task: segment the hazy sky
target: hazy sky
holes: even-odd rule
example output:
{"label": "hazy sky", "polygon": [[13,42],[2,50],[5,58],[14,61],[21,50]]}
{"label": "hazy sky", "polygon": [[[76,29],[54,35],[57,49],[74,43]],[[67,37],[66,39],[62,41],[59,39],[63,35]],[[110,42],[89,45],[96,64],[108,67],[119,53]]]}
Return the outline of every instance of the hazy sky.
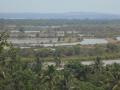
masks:
{"label": "hazy sky", "polygon": [[27,12],[44,13],[50,13],[67,12],[100,12],[107,13],[120,14],[120,0],[0,0],[0,12]]}

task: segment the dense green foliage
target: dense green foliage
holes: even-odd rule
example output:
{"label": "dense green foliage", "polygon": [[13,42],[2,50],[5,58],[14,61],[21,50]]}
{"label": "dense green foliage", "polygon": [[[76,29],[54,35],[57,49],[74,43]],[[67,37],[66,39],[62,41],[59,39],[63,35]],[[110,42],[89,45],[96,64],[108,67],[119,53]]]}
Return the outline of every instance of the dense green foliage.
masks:
{"label": "dense green foliage", "polygon": [[[49,65],[46,67],[45,68],[43,62],[42,57],[45,57],[43,56],[39,56],[42,54],[36,53],[34,54],[36,55],[33,62],[30,62],[22,61],[20,57],[21,57],[18,53],[19,50],[14,48],[12,45],[10,45],[6,44],[6,38],[1,38],[5,35],[1,35],[0,50],[0,90],[120,90],[120,64],[115,64],[104,66],[105,65],[101,62],[101,58],[99,57],[97,57],[93,65],[83,65],[79,62],[70,62],[63,67],[65,68],[60,70],[60,67],[58,66]],[[60,53],[56,52],[55,55],[54,54],[56,60],[60,60]],[[74,53],[79,54],[78,48],[77,47],[75,48],[76,52]],[[4,46],[8,46],[9,47],[8,49],[4,49]],[[113,49],[112,47],[111,50]]]}

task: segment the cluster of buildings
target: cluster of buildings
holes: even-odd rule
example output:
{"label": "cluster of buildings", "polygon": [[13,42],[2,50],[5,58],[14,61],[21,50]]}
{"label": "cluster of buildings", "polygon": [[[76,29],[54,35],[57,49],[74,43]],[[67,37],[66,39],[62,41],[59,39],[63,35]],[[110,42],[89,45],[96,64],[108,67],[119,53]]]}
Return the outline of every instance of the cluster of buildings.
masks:
{"label": "cluster of buildings", "polygon": [[64,30],[60,29],[57,27],[48,27],[44,26],[46,27],[41,26],[43,27],[37,26],[26,26],[23,28],[19,28],[19,29],[14,27],[14,28],[11,27],[13,26],[9,27],[10,28],[9,33],[10,38],[7,40],[10,42],[14,44],[14,45],[29,46],[39,46],[41,44],[50,44],[61,43],[65,42],[64,39],[65,37],[74,36],[74,38],[78,37],[82,37],[80,35],[80,32],[75,30]]}
{"label": "cluster of buildings", "polygon": [[42,31],[36,31],[32,30],[34,31],[28,31],[30,30],[26,31],[27,30],[23,31],[13,30],[15,31],[10,31],[10,37],[14,38],[18,38],[22,37],[27,38],[47,38],[52,37],[50,38],[59,37],[64,37],[65,35],[64,31],[51,31],[47,30],[46,32],[46,30],[44,31],[40,30]]}
{"label": "cluster of buildings", "polygon": [[[99,38],[101,39],[94,38],[94,35],[87,35],[81,34],[79,30],[69,30],[61,29],[61,27],[49,26],[51,27],[45,26],[24,26],[24,28],[18,28],[20,29],[10,26],[12,27],[8,27],[10,28],[9,33],[10,39],[9,37],[8,42],[10,42],[17,46],[24,46],[22,47],[31,46],[29,47],[34,46],[54,46],[71,45],[75,45],[79,44],[84,45],[88,45],[103,44],[107,44],[108,42],[107,40],[103,39]],[[69,41],[71,39],[77,38],[78,41],[70,42],[65,41],[66,37],[68,40]],[[85,39],[85,38],[89,38],[90,39]],[[92,39],[93,38],[95,39]]]}

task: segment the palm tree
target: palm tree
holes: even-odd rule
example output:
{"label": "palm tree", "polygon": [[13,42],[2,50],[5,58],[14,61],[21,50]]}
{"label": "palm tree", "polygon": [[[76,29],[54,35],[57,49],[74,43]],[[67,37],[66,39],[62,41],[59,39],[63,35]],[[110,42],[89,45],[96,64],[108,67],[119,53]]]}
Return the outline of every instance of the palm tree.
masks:
{"label": "palm tree", "polygon": [[[110,77],[108,81],[109,85],[108,89],[111,90],[117,90],[118,86],[119,88],[120,82],[120,65],[115,63],[116,64],[114,64],[109,67],[109,72],[111,73],[107,76],[111,76]],[[119,90],[119,89],[118,88],[118,90]]]}
{"label": "palm tree", "polygon": [[60,67],[62,62],[60,56],[59,57],[55,57],[56,66],[59,67]]}
{"label": "palm tree", "polygon": [[40,58],[39,54],[35,54],[35,59],[36,57],[35,61],[35,65],[33,66],[35,71],[37,72],[35,73],[40,73],[42,69],[42,66],[43,62],[42,58]]}
{"label": "palm tree", "polygon": [[63,84],[63,89],[61,90],[70,90],[70,83],[69,85],[71,77],[70,74],[70,72],[66,70],[65,71],[64,69],[63,74],[64,77],[62,82]]}
{"label": "palm tree", "polygon": [[97,57],[93,65],[93,68],[94,72],[98,72],[102,71],[103,65],[103,64],[100,57]]}
{"label": "palm tree", "polygon": [[49,90],[53,90],[54,89],[55,81],[55,75],[56,73],[55,72],[56,70],[54,66],[52,65],[50,66],[48,66],[48,68],[46,72],[45,73],[43,79],[44,77],[43,84],[47,84],[48,86],[47,90],[48,89]]}
{"label": "palm tree", "polygon": [[80,81],[76,78],[74,76],[71,72],[71,71],[66,68],[65,69],[59,72],[60,73],[62,73],[58,75],[61,76],[59,80],[58,87],[57,86],[58,90],[80,90],[79,86],[79,82],[77,81]]}

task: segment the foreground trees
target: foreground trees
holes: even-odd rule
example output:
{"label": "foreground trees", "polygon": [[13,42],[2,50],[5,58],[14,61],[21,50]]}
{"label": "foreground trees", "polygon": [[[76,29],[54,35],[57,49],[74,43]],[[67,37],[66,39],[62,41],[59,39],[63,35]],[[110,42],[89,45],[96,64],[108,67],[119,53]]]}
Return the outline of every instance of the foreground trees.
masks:
{"label": "foreground trees", "polygon": [[[63,69],[59,69],[58,70],[61,59],[61,53],[59,52],[54,53],[56,54],[55,60],[59,60],[58,61],[54,61],[58,64],[56,66],[50,65],[49,65],[46,67],[44,67],[43,60],[39,54],[40,53],[35,53],[35,56],[34,61],[31,62],[22,60],[18,53],[19,49],[14,48],[12,45],[8,44],[7,45],[6,38],[4,38],[8,36],[0,35],[0,90],[120,90],[120,64],[115,64],[104,66],[105,65],[101,62],[101,58],[99,57],[97,57],[93,65],[83,65],[79,62],[71,62],[65,65]],[[79,49],[77,52],[78,47],[74,47],[76,48],[76,53],[79,54]],[[3,49],[6,47],[8,47],[7,49]]]}
{"label": "foreground trees", "polygon": [[[21,61],[19,57],[19,56],[14,55],[12,56],[10,54],[9,58],[5,59],[4,63],[1,63],[0,66],[1,66],[0,71],[1,71],[0,76],[0,90],[119,90],[120,74],[120,66],[119,64],[115,64],[106,66],[103,66],[103,63],[102,65],[97,57],[97,59],[93,65],[88,65],[88,66],[80,64],[79,62],[73,62],[66,65],[65,66],[63,70],[58,70],[57,71],[56,66],[49,66],[45,68],[41,68],[43,67],[44,67],[40,61],[39,60],[41,59],[38,59],[31,64],[32,63]],[[14,54],[13,52],[12,54]],[[14,59],[13,57],[14,56]],[[40,66],[41,64],[41,67]]]}

